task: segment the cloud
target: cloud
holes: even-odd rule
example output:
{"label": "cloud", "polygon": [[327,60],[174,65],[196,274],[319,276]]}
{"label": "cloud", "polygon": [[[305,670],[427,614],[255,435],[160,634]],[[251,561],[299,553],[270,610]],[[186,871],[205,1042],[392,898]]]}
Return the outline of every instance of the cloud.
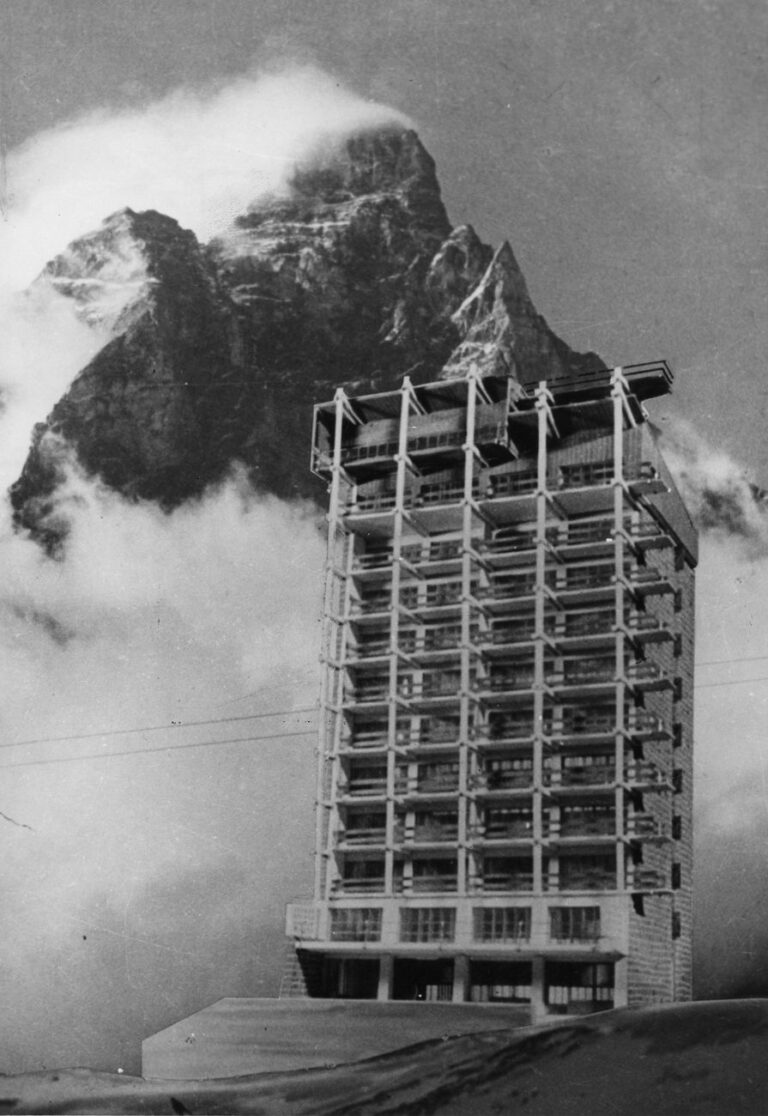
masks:
{"label": "cloud", "polygon": [[318,146],[357,129],[394,122],[408,123],[397,111],[357,97],[330,76],[308,65],[282,72],[241,79],[203,93],[185,88],[141,109],[93,113],[40,135],[8,154],[7,171],[11,215],[0,236],[5,284],[22,287],[31,281],[42,265],[74,238],[97,226],[106,215],[127,206],[137,211],[155,209],[172,216],[206,241],[260,194],[281,189],[295,163]]}
{"label": "cloud", "polygon": [[[319,623],[324,544],[317,508],[257,496],[239,473],[168,516],[151,504],[129,503],[87,478],[65,452],[61,462],[66,477],[51,514],[67,516],[71,528],[62,560],[51,561],[29,539],[12,531],[7,499],[0,506],[0,721],[1,811],[31,830],[0,820],[3,844],[0,985],[6,1010],[0,1028],[1,1070],[37,1069],[70,1060],[113,1068],[136,1053],[140,1037],[222,994],[276,992],[282,951],[258,952],[254,935],[266,926],[277,941],[285,900],[307,889],[311,879]],[[42,420],[74,376],[106,340],[104,330],[78,321],[72,304],[47,281],[25,294],[22,289],[65,244],[123,206],[164,210],[206,240],[263,191],[281,189],[293,164],[350,129],[403,119],[388,109],[357,99],[326,75],[304,67],[203,91],[183,90],[141,110],[94,114],[42,135],[9,155],[10,217],[0,228],[0,308],[5,322],[0,367],[0,485],[4,489],[20,474],[34,422]]]}
{"label": "cloud", "polygon": [[700,530],[722,541],[729,539],[738,540],[746,555],[768,557],[768,495],[748,475],[747,469],[726,452],[715,448],[688,422],[678,419],[666,430],[662,441],[665,457],[679,484],[682,495]]}

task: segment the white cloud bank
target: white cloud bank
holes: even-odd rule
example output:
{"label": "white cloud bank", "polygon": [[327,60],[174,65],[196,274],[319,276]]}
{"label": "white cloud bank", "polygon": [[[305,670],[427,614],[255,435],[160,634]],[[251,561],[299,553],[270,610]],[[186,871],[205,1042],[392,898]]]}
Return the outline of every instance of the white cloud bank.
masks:
{"label": "white cloud bank", "polygon": [[[169,516],[146,504],[130,504],[81,476],[71,463],[67,488],[58,495],[72,526],[63,561],[53,562],[12,529],[7,498],[0,505],[0,765],[20,765],[4,771],[0,811],[31,830],[0,819],[3,959],[0,968],[5,1023],[0,1023],[0,1072],[74,1063],[112,1068],[135,1057],[140,1036],[220,995],[255,992],[279,969],[280,952],[257,963],[259,927],[278,926],[284,899],[310,880],[314,746],[312,735],[248,744],[247,737],[313,729],[312,712],[176,729],[173,725],[313,706],[318,688],[319,616],[324,543],[316,510],[255,495],[239,475]],[[307,68],[240,81],[203,93],[185,89],[139,111],[97,113],[36,137],[8,155],[9,216],[0,228],[0,310],[4,323],[0,368],[0,488],[4,491],[22,469],[33,423],[43,419],[74,376],[105,341],[104,335],[76,320],[70,303],[45,284],[30,297],[19,293],[65,245],[123,207],[164,211],[206,241],[262,192],[279,190],[292,166],[320,144],[360,127],[401,119],[391,110],[357,99],[326,75]],[[183,745],[183,750],[63,764],[46,762],[60,757]],[[12,742],[103,731],[105,736],[11,747]],[[146,733],[108,735],[134,726],[148,726]],[[196,748],[197,744],[239,738],[244,742]]]}

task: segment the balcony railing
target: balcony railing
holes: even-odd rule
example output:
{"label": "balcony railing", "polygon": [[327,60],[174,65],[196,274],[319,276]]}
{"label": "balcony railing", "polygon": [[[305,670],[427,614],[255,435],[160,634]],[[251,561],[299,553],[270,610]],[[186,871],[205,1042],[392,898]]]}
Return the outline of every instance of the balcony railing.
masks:
{"label": "balcony railing", "polygon": [[454,843],[458,838],[458,822],[444,823],[436,821],[417,823],[411,826],[399,827],[396,831],[395,838],[397,842],[406,844],[417,843]]}
{"label": "balcony railing", "polygon": [[628,875],[627,885],[629,889],[637,891],[659,891],[668,889],[668,881],[664,872],[652,868],[633,866]]}
{"label": "balcony railing", "polygon": [[414,875],[411,881],[403,880],[401,890],[406,892],[411,891],[418,894],[429,894],[447,892],[455,892],[457,888],[457,876],[454,874]]}
{"label": "balcony railing", "polygon": [[553,818],[544,826],[544,835],[550,838],[576,838],[610,836],[614,836],[616,831],[616,821],[614,812],[610,811],[603,815],[591,816],[565,817],[558,820]]}
{"label": "balcony railing", "polygon": [[458,789],[458,769],[456,772],[441,774],[421,774],[415,778],[411,777],[397,779],[395,790],[398,795],[447,794],[455,793]]}
{"label": "balcony railing", "polygon": [[338,837],[339,842],[347,845],[362,846],[383,844],[386,839],[386,829],[383,827],[371,828],[349,829],[339,832]]}
{"label": "balcony railing", "polygon": [[533,718],[529,715],[520,718],[512,717],[498,717],[486,723],[477,724],[470,730],[470,738],[477,743],[486,743],[504,740],[525,739],[531,736],[533,732]]}
{"label": "balcony railing", "polygon": [[470,827],[467,835],[472,839],[480,841],[520,840],[531,840],[533,831],[533,819],[532,814],[510,821],[497,821],[489,820]]}
{"label": "balcony railing", "polygon": [[510,625],[481,632],[476,632],[473,637],[473,643],[479,646],[486,645],[509,645],[529,641],[534,637],[535,629],[534,625],[527,624],[525,625]]}
{"label": "balcony railing", "polygon": [[474,596],[479,600],[499,600],[514,597],[531,595],[536,590],[536,579],[533,575],[511,578],[499,579],[485,586],[478,586],[474,591]]}
{"label": "balcony railing", "polygon": [[536,491],[538,480],[538,474],[536,470],[529,470],[513,473],[495,475],[491,478],[488,491],[486,493],[486,498],[493,499],[505,496],[516,496],[529,494]]}
{"label": "balcony railing", "polygon": [[601,869],[597,868],[587,869],[572,869],[561,862],[559,878],[545,877],[546,885],[545,890],[578,891],[612,890],[616,888],[616,874],[614,869]]}
{"label": "balcony railing", "polygon": [[340,785],[339,792],[342,796],[361,798],[366,797],[376,797],[385,796],[387,792],[387,777],[373,777],[369,778],[353,778],[345,785]]}
{"label": "balcony railing", "polygon": [[568,767],[560,769],[545,769],[544,776],[545,784],[554,787],[578,787],[607,785],[615,782],[615,766],[612,762],[605,764],[593,764],[580,767]]}
{"label": "balcony railing", "polygon": [[647,785],[656,785],[661,786],[666,784],[668,780],[668,774],[650,761],[639,761],[627,764],[625,771],[625,781],[630,784]]}
{"label": "balcony railing", "polygon": [[476,893],[521,892],[529,892],[533,890],[533,872],[523,870],[516,872],[484,872],[482,876],[472,881],[471,890]]}
{"label": "balcony railing", "polygon": [[480,792],[524,789],[530,787],[533,775],[532,766],[528,768],[515,770],[480,772],[470,777],[468,784],[470,789]]}
{"label": "balcony railing", "polygon": [[459,734],[459,725],[458,722],[454,724],[422,724],[420,731],[415,743],[426,745],[457,741]]}
{"label": "balcony railing", "polygon": [[385,878],[382,876],[357,879],[349,878],[335,880],[332,885],[332,892],[348,895],[355,894],[383,894],[385,887]]}
{"label": "balcony railing", "polygon": [[664,829],[659,819],[652,815],[648,814],[635,814],[629,816],[626,821],[625,830],[625,834],[630,837],[653,838],[665,836]]}

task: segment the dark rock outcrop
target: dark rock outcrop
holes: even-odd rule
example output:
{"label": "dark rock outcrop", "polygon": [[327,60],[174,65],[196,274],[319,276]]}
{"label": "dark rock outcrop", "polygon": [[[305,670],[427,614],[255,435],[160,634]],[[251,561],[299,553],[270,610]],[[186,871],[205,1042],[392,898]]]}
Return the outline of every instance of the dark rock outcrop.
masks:
{"label": "dark rock outcrop", "polygon": [[463,374],[470,364],[517,378],[522,384],[603,364],[594,354],[577,355],[553,334],[533,306],[511,249],[505,244],[494,255],[469,226],[451,229],[441,198],[434,163],[414,132],[394,127],[354,135],[298,165],[285,193],[260,199],[206,248],[168,216],[125,210],[109,218],[99,230],[80,239],[48,265],[40,279],[74,301],[81,318],[109,330],[111,337],[35,431],[28,460],[11,494],[18,522],[55,550],[65,526],[53,516],[64,446],[75,452],[82,467],[128,497],[154,500],[169,510],[224,477],[235,461],[244,464],[255,486],[283,497],[316,495],[319,491],[307,468],[312,403],[330,396],[340,382],[356,393],[395,387],[406,372],[417,382]]}

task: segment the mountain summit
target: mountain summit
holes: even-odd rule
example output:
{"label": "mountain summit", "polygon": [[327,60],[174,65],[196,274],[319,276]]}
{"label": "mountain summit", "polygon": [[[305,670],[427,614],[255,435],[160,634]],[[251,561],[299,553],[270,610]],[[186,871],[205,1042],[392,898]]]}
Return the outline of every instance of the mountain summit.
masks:
{"label": "mountain summit", "polygon": [[318,495],[307,465],[312,403],[331,396],[340,383],[357,393],[393,388],[406,373],[416,382],[464,374],[470,364],[527,382],[604,365],[595,354],[577,355],[555,336],[533,306],[509,244],[494,253],[468,225],[452,229],[441,198],[434,162],[414,131],[392,127],[362,132],[319,149],[297,167],[281,194],[260,198],[207,246],[162,213],[119,211],[48,264],[39,280],[73,301],[82,320],[109,330],[109,339],[34,432],[29,456],[11,492],[17,524],[30,530],[53,552],[66,533],[54,510],[66,456],[73,451],[84,470],[127,497],[155,501],[168,510],[197,495],[240,462],[257,488],[284,497]]}

